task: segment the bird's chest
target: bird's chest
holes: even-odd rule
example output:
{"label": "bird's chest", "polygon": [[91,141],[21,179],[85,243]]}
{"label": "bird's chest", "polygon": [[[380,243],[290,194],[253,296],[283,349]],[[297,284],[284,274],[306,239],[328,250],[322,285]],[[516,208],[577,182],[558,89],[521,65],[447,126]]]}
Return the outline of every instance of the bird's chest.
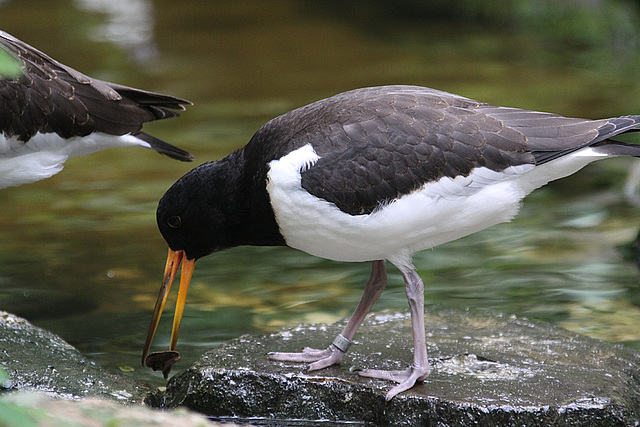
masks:
{"label": "bird's chest", "polygon": [[[366,261],[404,256],[475,232],[494,224],[510,220],[517,212],[523,193],[515,181],[498,176],[492,171],[480,171],[465,177],[461,176],[454,179],[446,177],[436,182],[427,183],[421,188],[382,205],[371,213],[359,215],[353,215],[343,212],[334,204],[307,192],[301,185],[301,172],[312,166],[319,159],[309,144],[277,160],[272,161],[267,176],[267,191],[281,233],[289,246],[323,258],[344,261]],[[480,177],[490,181],[480,185]]]}

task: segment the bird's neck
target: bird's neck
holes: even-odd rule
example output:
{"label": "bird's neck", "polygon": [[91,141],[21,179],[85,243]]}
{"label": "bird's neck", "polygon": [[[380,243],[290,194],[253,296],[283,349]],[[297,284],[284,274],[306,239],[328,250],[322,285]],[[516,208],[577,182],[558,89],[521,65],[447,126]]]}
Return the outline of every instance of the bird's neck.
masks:
{"label": "bird's neck", "polygon": [[237,239],[236,245],[271,246],[281,246],[286,244],[279,230],[266,188],[267,164],[259,165],[248,164],[242,150],[227,157],[228,167],[234,170],[233,176],[236,181],[234,194],[229,195],[234,199],[233,203],[238,209],[238,214],[232,224],[234,239]]}

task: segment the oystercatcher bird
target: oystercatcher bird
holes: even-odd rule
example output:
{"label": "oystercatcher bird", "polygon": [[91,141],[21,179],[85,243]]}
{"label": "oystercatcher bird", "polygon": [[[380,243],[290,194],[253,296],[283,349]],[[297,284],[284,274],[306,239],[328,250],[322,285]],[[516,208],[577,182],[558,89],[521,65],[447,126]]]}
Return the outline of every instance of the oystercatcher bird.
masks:
{"label": "oystercatcher bird", "polygon": [[[640,146],[614,141],[615,135],[640,129],[640,115],[597,120],[568,118],[553,114],[491,105],[437,90],[412,86],[386,86],[353,90],[311,104],[279,116],[261,127],[245,147],[218,161],[202,164],[178,180],[161,198],[157,211],[157,224],[170,249],[163,280],[143,353],[144,364],[169,289],[182,261],[181,280],[172,333],[170,351],[175,347],[189,283],[196,260],[209,254],[240,245],[285,245],[326,259],[354,262],[372,261],[372,270],[362,298],[345,328],[326,349],[305,349],[298,353],[269,353],[271,360],[308,363],[311,371],[339,363],[351,344],[358,327],[387,284],[385,261],[391,262],[403,274],[412,322],[414,350],[412,366],[402,371],[362,370],[360,375],[398,382],[387,394],[387,400],[426,379],[430,371],[425,340],[423,283],[412,263],[413,253],[474,233],[495,224],[513,219],[525,195],[550,181],[570,175],[595,160],[616,156],[640,156]],[[146,363],[163,369],[166,375],[175,359],[167,352],[169,360],[147,357]]]}
{"label": "oystercatcher bird", "polygon": [[0,32],[0,188],[4,188],[34,182],[51,176],[61,171],[66,160],[72,157],[93,153],[110,147],[137,146],[147,148],[181,161],[191,161],[193,156],[185,151],[140,131],[143,123],[177,116],[177,111],[192,103],[186,100],[94,79],[56,61],[45,54],[5,32]]}

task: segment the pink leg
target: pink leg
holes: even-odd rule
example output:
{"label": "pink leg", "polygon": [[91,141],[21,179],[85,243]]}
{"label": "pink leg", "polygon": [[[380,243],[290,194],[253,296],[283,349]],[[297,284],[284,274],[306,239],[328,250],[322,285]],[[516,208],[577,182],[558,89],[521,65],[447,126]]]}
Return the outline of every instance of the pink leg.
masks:
{"label": "pink leg", "polygon": [[413,387],[417,381],[422,381],[430,374],[430,368],[427,356],[424,316],[424,286],[422,280],[412,266],[401,268],[405,282],[406,294],[408,299],[412,323],[413,338],[414,346],[414,358],[412,366],[405,371],[364,370],[359,372],[360,375],[370,377],[394,381],[399,383],[388,392],[386,399],[388,401],[396,395]]}
{"label": "pink leg", "polygon": [[275,352],[268,355],[271,360],[295,362],[305,362],[310,363],[308,370],[316,370],[340,363],[344,355],[348,349],[355,334],[361,324],[375,302],[379,298],[387,283],[387,277],[385,267],[385,262],[381,260],[377,260],[372,263],[372,269],[370,277],[367,281],[363,295],[347,325],[328,348],[323,350],[319,350],[305,347],[301,353],[293,353]]}

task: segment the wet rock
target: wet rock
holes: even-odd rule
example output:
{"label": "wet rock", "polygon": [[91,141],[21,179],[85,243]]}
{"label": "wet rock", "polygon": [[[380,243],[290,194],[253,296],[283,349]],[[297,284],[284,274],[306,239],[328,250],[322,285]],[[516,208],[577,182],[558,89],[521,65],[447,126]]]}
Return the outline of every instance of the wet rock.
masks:
{"label": "wet rock", "polygon": [[207,353],[189,369],[170,380],[165,393],[157,392],[147,400],[150,404],[169,408],[184,406],[215,417],[292,420],[328,420],[380,425],[501,425],[554,426],[577,425],[619,426],[640,425],[640,355],[629,351],[620,346],[591,339],[557,327],[516,318],[461,312],[444,311],[426,314],[428,350],[433,370],[426,382],[385,402],[385,394],[391,386],[388,382],[358,376],[356,370],[361,368],[404,369],[412,359],[411,329],[408,314],[380,313],[369,317],[356,337],[356,341],[340,365],[313,372],[306,372],[301,364],[268,361],[266,354],[271,351],[299,351],[305,346],[325,348],[345,324],[300,326],[262,337],[241,337]]}
{"label": "wet rock", "polygon": [[0,371],[4,371],[7,377],[2,383],[0,389],[8,390],[39,391],[52,396],[70,399],[76,399],[88,396],[96,396],[125,403],[141,403],[144,397],[151,389],[144,384],[123,376],[108,372],[83,357],[76,349],[54,334],[34,326],[24,319],[0,310]]}
{"label": "wet rock", "polygon": [[96,398],[88,398],[81,401],[72,401],[56,399],[52,399],[40,393],[13,393],[0,397],[0,425],[7,426],[135,426],[190,427],[219,425],[211,422],[201,415],[184,410],[170,411],[158,411],[142,406],[125,406],[108,400]]}

